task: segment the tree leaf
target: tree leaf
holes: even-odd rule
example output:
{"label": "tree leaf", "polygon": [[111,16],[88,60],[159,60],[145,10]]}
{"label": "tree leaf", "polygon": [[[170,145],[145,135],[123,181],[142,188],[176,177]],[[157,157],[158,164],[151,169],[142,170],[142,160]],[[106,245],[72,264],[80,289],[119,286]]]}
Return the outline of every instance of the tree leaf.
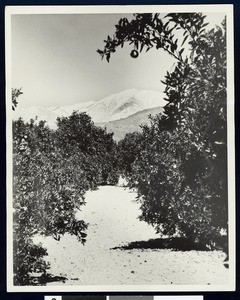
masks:
{"label": "tree leaf", "polygon": [[181,45],[182,47],[186,41],[188,37],[189,36],[185,36]]}
{"label": "tree leaf", "polygon": [[183,47],[179,52],[180,57],[181,56],[185,49]]}

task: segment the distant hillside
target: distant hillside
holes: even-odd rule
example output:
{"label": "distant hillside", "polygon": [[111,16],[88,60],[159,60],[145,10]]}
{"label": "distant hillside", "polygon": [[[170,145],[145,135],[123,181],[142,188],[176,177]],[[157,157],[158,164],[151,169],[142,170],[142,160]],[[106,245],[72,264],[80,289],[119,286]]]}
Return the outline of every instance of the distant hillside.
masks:
{"label": "distant hillside", "polygon": [[163,112],[163,107],[155,107],[138,112],[132,115],[122,119],[108,122],[104,123],[97,123],[96,125],[100,126],[104,128],[105,126],[106,128],[108,133],[114,132],[114,134],[113,138],[117,141],[122,140],[120,139],[124,138],[125,134],[128,133],[136,131],[140,132],[141,130],[139,126],[142,124],[150,124],[149,118],[148,117],[150,114],[154,116],[155,115]]}
{"label": "distant hillside", "polygon": [[163,106],[164,102],[162,93],[154,91],[146,90],[129,89],[116,94],[113,94],[98,101],[81,102],[77,104],[70,106],[48,107],[33,106],[28,108],[20,109],[17,108],[13,113],[13,119],[17,119],[21,117],[26,121],[33,119],[38,121],[45,120],[50,128],[56,129],[56,121],[57,117],[66,117],[71,115],[73,111],[85,112],[89,115],[95,123],[107,123],[113,121],[122,119],[139,112],[156,107]]}

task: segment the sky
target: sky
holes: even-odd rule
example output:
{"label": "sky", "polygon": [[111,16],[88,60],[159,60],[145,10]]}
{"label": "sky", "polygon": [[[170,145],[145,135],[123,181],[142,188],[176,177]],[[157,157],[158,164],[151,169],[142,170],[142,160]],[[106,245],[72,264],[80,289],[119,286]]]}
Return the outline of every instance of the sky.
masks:
{"label": "sky", "polygon": [[[131,19],[132,15],[110,14],[47,14],[37,15],[28,14],[24,15],[12,15],[11,47],[12,77],[12,88],[22,88],[23,94],[19,99],[19,107],[40,106],[48,107],[55,106],[73,105],[80,102],[97,101],[114,93],[133,88],[160,91],[164,91],[164,85],[159,81],[164,79],[165,72],[171,68],[175,60],[162,50],[151,49],[148,53],[143,52],[137,59],[130,58],[131,47],[127,46],[122,49],[120,48],[113,54],[109,63],[100,57],[96,50],[104,47],[104,40],[108,35],[112,36],[119,19],[124,16]],[[211,15],[210,22],[218,24],[222,16]]]}

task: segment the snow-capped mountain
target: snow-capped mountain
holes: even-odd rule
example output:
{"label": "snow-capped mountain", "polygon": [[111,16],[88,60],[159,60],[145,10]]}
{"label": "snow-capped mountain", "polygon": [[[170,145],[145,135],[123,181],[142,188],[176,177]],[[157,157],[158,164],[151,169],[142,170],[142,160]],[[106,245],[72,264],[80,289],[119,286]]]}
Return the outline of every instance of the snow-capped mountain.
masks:
{"label": "snow-capped mountain", "polygon": [[154,91],[146,90],[129,89],[119,93],[111,95],[99,101],[82,102],[78,104],[70,106],[52,107],[43,108],[45,107],[34,106],[23,109],[17,109],[13,114],[13,119],[17,119],[21,117],[26,121],[33,119],[38,121],[43,120],[47,121],[48,127],[55,129],[56,127],[56,121],[57,117],[68,116],[74,111],[85,112],[90,115],[94,123],[105,123],[126,118],[141,111],[152,108],[165,106],[162,93]]}
{"label": "snow-capped mountain", "polygon": [[108,122],[125,118],[140,111],[150,108],[156,107],[164,105],[162,99],[163,98],[161,93],[153,91],[130,89],[117,94],[114,94],[101,100],[101,101],[95,103],[95,105],[91,106],[87,112],[92,118],[94,122],[98,123],[103,122]]}

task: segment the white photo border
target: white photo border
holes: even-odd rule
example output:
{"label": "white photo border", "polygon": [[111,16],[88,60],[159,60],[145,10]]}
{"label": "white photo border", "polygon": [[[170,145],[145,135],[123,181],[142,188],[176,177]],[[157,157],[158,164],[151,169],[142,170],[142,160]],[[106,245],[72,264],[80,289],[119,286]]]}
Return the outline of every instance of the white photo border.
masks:
{"label": "white photo border", "polygon": [[[235,291],[236,285],[236,221],[235,214],[236,210],[235,201],[236,197],[235,192],[235,134],[234,111],[234,37],[233,14],[233,4],[209,4],[207,5],[134,5],[94,6],[7,6],[5,9],[5,50],[6,72],[6,104],[7,170],[6,180],[7,184],[6,188],[7,194],[7,263],[7,291],[10,292],[159,292],[163,291],[170,292],[193,291]],[[227,125],[228,147],[228,200],[229,208],[228,212],[229,228],[229,282],[225,285],[160,285],[101,285],[52,286],[13,286],[13,238],[12,227],[13,223],[12,192],[12,115],[11,92],[12,85],[11,62],[11,19],[12,15],[21,14],[100,14],[127,13],[156,13],[154,12],[169,13],[186,12],[219,13],[223,13],[227,15],[227,97]]]}

